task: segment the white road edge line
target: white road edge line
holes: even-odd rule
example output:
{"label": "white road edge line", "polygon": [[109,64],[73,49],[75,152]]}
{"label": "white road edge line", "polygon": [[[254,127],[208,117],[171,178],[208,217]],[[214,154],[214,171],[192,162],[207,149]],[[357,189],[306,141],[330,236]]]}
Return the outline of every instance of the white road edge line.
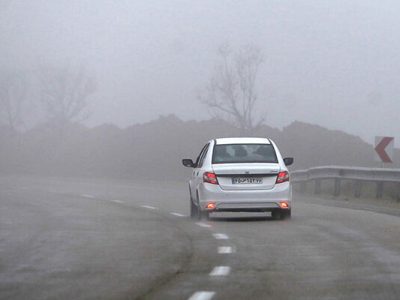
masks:
{"label": "white road edge line", "polygon": [[170,212],[170,214],[178,217],[185,217],[185,215],[178,213],[174,212]]}
{"label": "white road edge line", "polygon": [[208,300],[212,299],[215,294],[215,292],[209,291],[198,291],[200,292],[196,292],[188,299],[191,300]]}
{"label": "white road edge line", "polygon": [[110,200],[111,202],[120,203],[118,204],[123,204],[124,202],[120,200]]}
{"label": "white road edge line", "polygon": [[220,240],[227,240],[229,239],[228,235],[221,233],[214,233],[213,235],[215,239]]}
{"label": "white road edge line", "polygon": [[94,195],[88,194],[82,194],[79,196],[86,198],[94,199],[96,197]]}
{"label": "white road edge line", "polygon": [[218,253],[221,254],[228,254],[233,253],[233,248],[229,246],[220,246],[222,247],[218,247]]}
{"label": "white road edge line", "polygon": [[141,207],[154,210],[158,209],[158,208],[151,206],[145,205],[141,205]]}
{"label": "white road edge line", "polygon": [[226,276],[230,274],[231,268],[228,266],[216,266],[210,273],[209,275],[212,276]]}
{"label": "white road edge line", "polygon": [[196,223],[196,224],[201,227],[208,228],[212,227],[211,226],[211,225],[205,223],[199,222]]}

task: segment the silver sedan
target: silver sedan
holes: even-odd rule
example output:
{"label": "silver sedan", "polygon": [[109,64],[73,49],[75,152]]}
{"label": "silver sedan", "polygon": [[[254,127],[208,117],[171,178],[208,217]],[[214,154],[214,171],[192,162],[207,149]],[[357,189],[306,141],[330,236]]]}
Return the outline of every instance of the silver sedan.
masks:
{"label": "silver sedan", "polygon": [[236,211],[261,212],[271,212],[273,219],[282,219],[291,217],[292,197],[291,187],[287,166],[293,164],[293,158],[282,158],[279,149],[272,140],[265,138],[222,138],[209,141],[202,149],[195,162],[190,159],[182,159],[183,166],[194,168],[189,182],[191,218],[208,218],[211,212]]}

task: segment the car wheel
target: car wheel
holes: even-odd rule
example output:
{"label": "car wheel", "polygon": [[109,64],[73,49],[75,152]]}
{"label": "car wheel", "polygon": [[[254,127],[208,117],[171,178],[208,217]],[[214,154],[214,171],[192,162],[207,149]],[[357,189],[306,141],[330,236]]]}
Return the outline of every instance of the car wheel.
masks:
{"label": "car wheel", "polygon": [[199,199],[199,195],[198,194],[196,195],[197,199],[198,206],[196,207],[197,211],[197,216],[198,220],[206,219],[207,221],[209,218],[209,212],[207,211],[202,211],[200,205]]}
{"label": "car wheel", "polygon": [[274,220],[279,220],[290,219],[291,217],[291,210],[276,210],[271,213],[271,215]]}
{"label": "car wheel", "polygon": [[196,200],[197,204],[196,208],[197,212],[196,210],[196,216],[198,220],[201,220],[202,215],[201,214],[201,210],[199,200],[199,196],[197,191],[196,194]]}
{"label": "car wheel", "polygon": [[273,220],[280,220],[284,218],[284,213],[279,210],[275,210],[271,212],[271,216]]}
{"label": "car wheel", "polygon": [[198,214],[198,210],[197,206],[193,203],[192,199],[190,199],[190,217],[193,219],[197,218]]}
{"label": "car wheel", "polygon": [[200,221],[202,219],[209,220],[209,212],[207,211],[200,211],[199,215],[200,217],[199,216]]}

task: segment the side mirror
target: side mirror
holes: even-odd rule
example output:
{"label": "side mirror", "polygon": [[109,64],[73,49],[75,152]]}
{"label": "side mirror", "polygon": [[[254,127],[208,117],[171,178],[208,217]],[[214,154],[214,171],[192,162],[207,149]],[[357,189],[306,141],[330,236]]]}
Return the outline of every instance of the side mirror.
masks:
{"label": "side mirror", "polygon": [[294,160],[294,158],[292,157],[288,157],[283,159],[286,166],[289,166],[293,164]]}
{"label": "side mirror", "polygon": [[194,168],[195,166],[195,165],[192,160],[193,159],[184,159],[183,158],[182,163],[185,167],[189,167]]}

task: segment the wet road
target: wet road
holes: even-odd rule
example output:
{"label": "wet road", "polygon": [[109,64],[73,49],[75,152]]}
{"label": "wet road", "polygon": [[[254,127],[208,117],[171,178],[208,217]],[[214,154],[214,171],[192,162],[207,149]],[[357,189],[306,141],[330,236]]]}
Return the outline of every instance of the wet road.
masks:
{"label": "wet road", "polygon": [[139,182],[123,181],[3,177],[0,181],[0,299],[258,299],[400,299],[400,223],[399,212],[391,210],[392,215],[361,209],[351,204],[325,200],[296,197],[292,220],[274,221],[262,215],[257,216],[245,214],[219,215],[209,221],[195,222],[188,218],[187,188],[185,182]]}

